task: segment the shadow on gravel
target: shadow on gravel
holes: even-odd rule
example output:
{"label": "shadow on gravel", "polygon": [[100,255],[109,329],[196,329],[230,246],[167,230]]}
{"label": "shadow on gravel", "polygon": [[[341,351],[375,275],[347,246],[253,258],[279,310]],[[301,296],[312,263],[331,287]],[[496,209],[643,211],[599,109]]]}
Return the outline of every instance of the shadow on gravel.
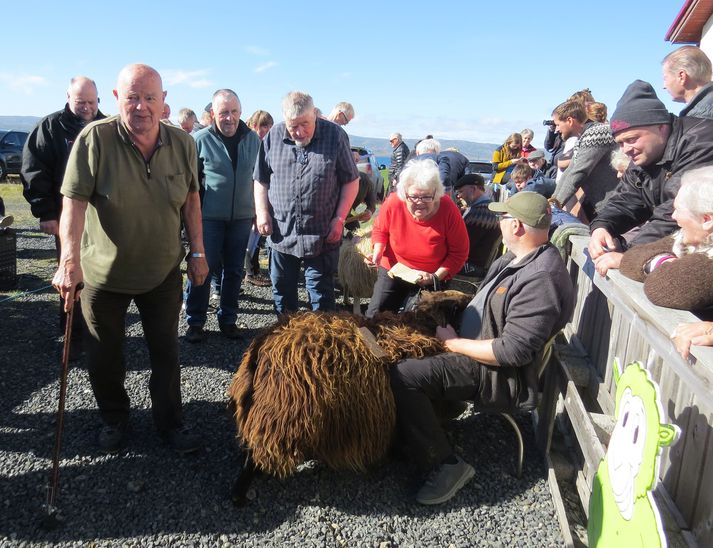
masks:
{"label": "shadow on gravel", "polygon": [[[194,456],[179,457],[159,442],[155,435],[148,410],[133,411],[128,449],[116,456],[102,456],[96,452],[94,440],[98,423],[95,413],[84,411],[67,414],[63,453],[66,458],[61,470],[58,504],[65,526],[49,533],[37,528],[49,478],[49,461],[43,461],[44,470],[23,471],[5,480],[6,493],[25,493],[5,506],[0,519],[0,535],[13,540],[56,543],[167,534],[260,534],[276,529],[305,512],[316,512],[316,522],[329,520],[329,512],[336,510],[349,515],[394,518],[428,518],[444,512],[477,512],[478,508],[492,510],[523,495],[544,476],[545,471],[533,449],[532,431],[526,418],[522,421],[528,449],[523,478],[519,480],[511,475],[514,442],[503,425],[491,415],[476,415],[455,421],[448,432],[457,449],[476,469],[476,478],[450,502],[438,507],[423,507],[411,502],[418,483],[414,480],[412,467],[391,459],[367,474],[338,473],[316,463],[308,463],[298,474],[284,480],[263,476],[256,479],[252,486],[251,501],[244,508],[235,508],[229,499],[229,491],[240,457],[234,438],[234,424],[221,403],[195,402],[186,405],[186,420],[200,430],[207,448]],[[47,424],[44,432],[26,433],[36,439],[38,456],[49,458],[52,436]],[[51,418],[44,416],[33,420],[49,424]]]}

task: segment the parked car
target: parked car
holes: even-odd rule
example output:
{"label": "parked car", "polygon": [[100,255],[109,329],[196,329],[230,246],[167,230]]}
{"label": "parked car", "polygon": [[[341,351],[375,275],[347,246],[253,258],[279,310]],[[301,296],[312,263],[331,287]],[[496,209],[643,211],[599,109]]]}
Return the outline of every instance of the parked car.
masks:
{"label": "parked car", "polygon": [[475,173],[480,175],[484,178],[486,183],[488,183],[491,181],[493,174],[493,166],[491,162],[485,161],[469,161],[469,165],[466,169],[466,173]]}
{"label": "parked car", "polygon": [[379,166],[377,162],[376,157],[369,149],[357,146],[352,146],[350,150],[358,152],[360,156],[360,160],[357,164],[358,170],[362,172],[367,173],[370,177],[374,186],[374,190],[378,200],[383,200],[384,196],[384,180],[382,174],[380,173],[380,169],[384,169],[385,166]]}
{"label": "parked car", "polygon": [[21,169],[22,157],[22,150],[25,142],[28,136],[28,132],[17,131],[0,130],[0,181],[4,180],[8,174],[19,174]]}

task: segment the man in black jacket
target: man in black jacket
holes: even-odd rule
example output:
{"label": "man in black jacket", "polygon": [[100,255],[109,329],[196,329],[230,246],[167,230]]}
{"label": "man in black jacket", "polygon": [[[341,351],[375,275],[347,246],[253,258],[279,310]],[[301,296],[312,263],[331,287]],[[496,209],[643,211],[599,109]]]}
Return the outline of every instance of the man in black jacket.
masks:
{"label": "man in black jacket", "polygon": [[389,171],[390,190],[394,189],[398,180],[398,177],[406,162],[410,152],[408,147],[403,140],[401,133],[392,133],[390,136],[389,141],[393,149]]}
{"label": "man in black jacket", "polygon": [[545,197],[533,192],[520,192],[504,202],[491,203],[488,208],[498,215],[504,242],[509,251],[491,266],[479,292],[464,311],[458,333],[451,325],[437,328],[437,334],[449,351],[426,358],[404,360],[391,369],[391,382],[396,402],[399,431],[409,446],[409,453],[421,467],[433,470],[415,498],[420,504],[439,504],[448,500],[474,476],[474,469],[454,453],[441,425],[436,408],[471,399],[480,405],[501,409],[532,409],[536,406],[538,389],[537,367],[546,344],[568,321],[573,310],[575,298],[571,280],[559,253],[548,241],[551,212]]}
{"label": "man in black jacket", "polygon": [[437,162],[440,166],[444,159],[448,160],[446,164],[448,167],[445,178],[442,182],[447,189],[453,189],[457,181],[464,176],[469,165],[468,158],[454,148],[449,148],[439,153]]}
{"label": "man in black jacket", "polygon": [[674,232],[678,226],[672,218],[673,201],[678,191],[682,174],[692,168],[713,164],[713,121],[688,117],[680,118],[668,112],[649,83],[636,79],[627,89],[618,103],[610,122],[614,139],[631,161],[614,193],[590,224],[591,237],[589,251],[598,272],[603,276],[611,268],[618,269],[625,244],[621,235],[636,227],[641,227],[628,246],[654,241]]}
{"label": "man in black jacket", "polygon": [[[58,260],[61,252],[58,232],[62,198],[60,190],[67,162],[72,145],[81,130],[90,122],[105,117],[98,109],[99,99],[95,81],[83,76],[78,76],[71,79],[67,92],[67,102],[64,108],[41,119],[31,133],[25,143],[22,156],[21,180],[24,187],[23,194],[30,205],[33,216],[39,219],[41,231],[46,234],[54,235]],[[73,357],[78,356],[81,345],[81,334],[84,323],[78,307],[75,311],[73,326]],[[62,300],[60,310],[60,327],[63,332],[66,317]]]}

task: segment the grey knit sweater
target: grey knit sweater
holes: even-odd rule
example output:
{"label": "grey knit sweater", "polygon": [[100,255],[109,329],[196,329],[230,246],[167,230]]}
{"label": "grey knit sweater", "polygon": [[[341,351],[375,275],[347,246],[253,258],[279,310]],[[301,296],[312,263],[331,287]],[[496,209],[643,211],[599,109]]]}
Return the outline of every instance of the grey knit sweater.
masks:
{"label": "grey knit sweater", "polygon": [[558,183],[553,195],[561,204],[565,204],[576,192],[580,187],[584,190],[585,196],[584,207],[589,218],[604,205],[618,184],[616,172],[610,165],[610,154],[616,147],[610,128],[607,124],[588,122],[574,149],[574,154],[571,162]]}

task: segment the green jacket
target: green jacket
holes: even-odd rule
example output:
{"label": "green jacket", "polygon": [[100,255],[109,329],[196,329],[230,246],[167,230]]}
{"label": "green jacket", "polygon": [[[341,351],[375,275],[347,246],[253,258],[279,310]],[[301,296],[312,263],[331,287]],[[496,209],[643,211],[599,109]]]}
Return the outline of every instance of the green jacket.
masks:
{"label": "green jacket", "polygon": [[132,143],[129,134],[117,115],[91,124],[80,133],[71,150],[61,190],[64,196],[88,203],[81,247],[81,264],[86,282],[102,290],[128,294],[146,293],[162,283],[171,271],[179,265],[185,253],[180,240],[181,210],[190,191],[198,192],[195,145],[191,137],[180,129],[160,123],[159,144],[148,162]]}
{"label": "green jacket", "polygon": [[204,194],[202,208],[203,220],[229,221],[254,218],[255,214],[253,186],[253,172],[260,144],[259,136],[241,120],[237,130],[239,138],[237,167],[233,169],[231,158],[221,138],[212,125],[195,133],[195,138],[199,164],[199,175],[204,177]]}

